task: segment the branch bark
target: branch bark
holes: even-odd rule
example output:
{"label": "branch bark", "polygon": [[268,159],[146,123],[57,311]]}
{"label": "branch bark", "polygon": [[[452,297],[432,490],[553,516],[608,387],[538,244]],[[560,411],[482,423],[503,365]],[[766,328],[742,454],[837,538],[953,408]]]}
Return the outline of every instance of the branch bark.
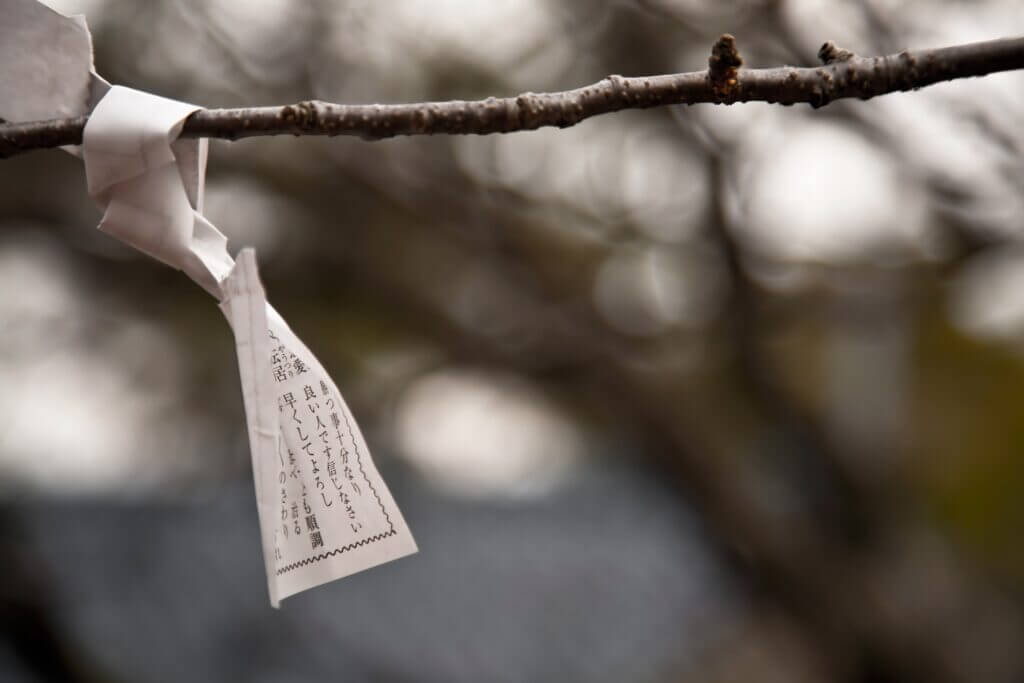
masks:
{"label": "branch bark", "polygon": [[[725,104],[758,101],[787,105],[805,103],[817,108],[841,98],[867,99],[892,92],[912,90],[944,81],[1024,68],[1024,38],[1001,39],[936,49],[908,51],[886,56],[861,57],[826,42],[819,53],[824,65],[816,67],[782,67],[763,69],[739,69],[742,62],[731,35],[723,35],[713,48],[708,71],[628,78],[614,74],[594,84],[568,91],[548,93],[525,93],[514,97],[479,100],[396,104],[350,105],[310,100],[291,105],[197,111],[186,120],[181,137],[205,137],[231,140],[261,135],[354,135],[370,141],[402,135],[487,134],[532,130],[547,126],[568,127],[593,116],[628,109],[641,109],[668,105],[708,103]],[[34,150],[81,143],[87,117],[0,125],[0,159]]]}

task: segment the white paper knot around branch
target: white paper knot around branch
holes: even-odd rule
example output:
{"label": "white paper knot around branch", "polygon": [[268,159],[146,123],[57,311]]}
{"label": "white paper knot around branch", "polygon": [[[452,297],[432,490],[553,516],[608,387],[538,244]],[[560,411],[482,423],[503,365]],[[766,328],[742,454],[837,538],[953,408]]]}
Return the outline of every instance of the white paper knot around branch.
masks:
{"label": "white paper knot around branch", "polygon": [[[109,85],[92,70],[91,38],[83,20],[67,18],[30,0],[5,0],[0,6],[0,48],[26,63],[5,64],[5,75],[0,75],[0,115],[10,115],[10,102],[23,100],[29,104],[15,108],[16,116],[79,115],[92,111],[84,131],[82,149],[89,192],[104,212],[100,229],[185,274],[216,298],[234,331],[252,458],[263,551],[271,604],[302,590],[416,552],[414,539],[376,467],[354,419],[331,378],[311,352],[266,301],[253,250],[243,249],[236,264],[227,251],[227,239],[201,214],[207,153],[206,140],[178,140],[184,120],[198,107],[131,89]],[[38,82],[50,84],[41,96],[30,95]]]}
{"label": "white paper knot around branch", "polygon": [[227,252],[227,239],[201,215],[203,189],[208,144],[205,140],[175,140],[185,118],[198,107],[115,85],[97,104],[84,131],[83,150],[89,193],[105,211],[99,228],[150,256],[184,272],[219,300],[223,297],[221,283],[234,265]]}

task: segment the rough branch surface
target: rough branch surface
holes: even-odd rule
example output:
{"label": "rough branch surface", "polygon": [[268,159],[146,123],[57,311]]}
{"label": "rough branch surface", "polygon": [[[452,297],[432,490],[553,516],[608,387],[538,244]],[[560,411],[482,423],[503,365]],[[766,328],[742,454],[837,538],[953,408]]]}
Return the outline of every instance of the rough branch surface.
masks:
{"label": "rough branch surface", "polygon": [[[402,135],[487,134],[531,130],[546,126],[569,127],[589,117],[616,111],[680,104],[721,103],[760,101],[790,105],[804,102],[818,108],[840,98],[867,99],[888,93],[920,88],[938,82],[1024,68],[1024,38],[1003,39],[929,50],[907,51],[888,56],[861,57],[827,42],[819,51],[823,66],[799,68],[741,69],[742,60],[731,35],[724,35],[716,42],[706,71],[632,78],[612,75],[596,83],[569,91],[549,93],[525,93],[514,97],[479,100],[396,104],[353,105],[308,101],[282,106],[199,110],[187,119],[181,136],[229,139],[263,135],[354,135],[370,141]],[[87,117],[0,125],[0,159],[33,150],[80,143]]]}

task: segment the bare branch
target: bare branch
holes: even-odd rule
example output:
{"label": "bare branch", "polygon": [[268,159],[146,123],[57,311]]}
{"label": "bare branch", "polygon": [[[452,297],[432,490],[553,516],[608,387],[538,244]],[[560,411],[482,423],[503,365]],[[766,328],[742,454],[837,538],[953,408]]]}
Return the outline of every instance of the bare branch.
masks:
{"label": "bare branch", "polygon": [[[1002,39],[929,50],[908,51],[881,57],[861,57],[827,42],[819,53],[824,65],[816,67],[785,67],[744,70],[732,36],[724,35],[716,42],[706,71],[632,78],[613,75],[591,85],[563,92],[522,94],[515,97],[479,100],[397,104],[351,105],[312,101],[282,106],[199,110],[187,119],[181,136],[234,139],[265,135],[355,135],[370,141],[402,135],[487,134],[531,130],[546,126],[569,127],[589,117],[626,109],[641,109],[675,104],[765,102],[787,105],[805,103],[817,108],[841,98],[867,99],[892,92],[912,90],[939,82],[1024,68],[1024,38]],[[87,117],[0,125],[0,158],[40,149],[80,143]]]}

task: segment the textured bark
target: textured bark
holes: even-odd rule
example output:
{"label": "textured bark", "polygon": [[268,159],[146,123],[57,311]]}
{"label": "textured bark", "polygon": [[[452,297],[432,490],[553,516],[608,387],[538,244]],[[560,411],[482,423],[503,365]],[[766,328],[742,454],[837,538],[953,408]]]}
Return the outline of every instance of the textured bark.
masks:
{"label": "textured bark", "polygon": [[[805,103],[818,108],[840,98],[867,99],[892,92],[912,90],[939,82],[1024,68],[1024,38],[1003,39],[929,50],[907,51],[888,56],[860,57],[826,42],[819,53],[824,65],[816,67],[785,67],[743,70],[733,37],[725,34],[714,46],[707,71],[631,78],[613,75],[591,85],[563,92],[522,94],[514,97],[479,100],[398,104],[348,105],[313,100],[282,106],[198,110],[186,120],[181,136],[234,139],[265,135],[353,135],[372,141],[401,135],[486,134],[531,130],[547,126],[570,127],[589,117],[616,111],[682,104],[715,103],[727,104],[758,101],[788,105]],[[0,125],[0,159],[36,149],[80,144],[87,117]]]}

